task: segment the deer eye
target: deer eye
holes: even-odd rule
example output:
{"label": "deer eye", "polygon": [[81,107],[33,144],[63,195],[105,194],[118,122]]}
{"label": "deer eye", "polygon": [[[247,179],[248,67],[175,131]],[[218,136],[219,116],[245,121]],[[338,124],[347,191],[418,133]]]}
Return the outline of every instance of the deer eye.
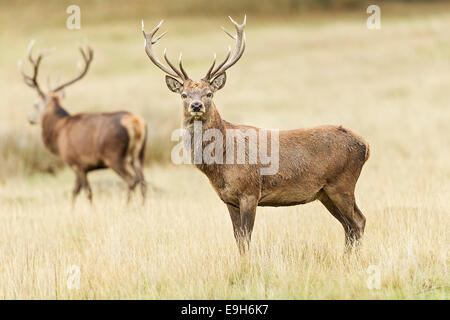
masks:
{"label": "deer eye", "polygon": [[182,93],[181,95],[182,99],[186,99],[187,98],[187,94],[186,93]]}
{"label": "deer eye", "polygon": [[212,98],[213,95],[212,92],[208,92],[206,96],[209,98]]}

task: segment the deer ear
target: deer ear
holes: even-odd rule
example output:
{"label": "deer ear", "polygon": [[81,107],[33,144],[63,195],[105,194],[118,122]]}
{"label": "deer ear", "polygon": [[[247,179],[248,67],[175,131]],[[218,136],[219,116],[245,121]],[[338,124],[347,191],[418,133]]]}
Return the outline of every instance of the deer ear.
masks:
{"label": "deer ear", "polygon": [[181,93],[183,89],[183,84],[181,83],[176,79],[170,76],[166,75],[165,77],[166,83],[169,89],[173,92],[177,93]]}
{"label": "deer ear", "polygon": [[210,87],[213,92],[220,90],[225,85],[226,81],[226,73],[224,72],[220,74],[212,79],[210,83]]}

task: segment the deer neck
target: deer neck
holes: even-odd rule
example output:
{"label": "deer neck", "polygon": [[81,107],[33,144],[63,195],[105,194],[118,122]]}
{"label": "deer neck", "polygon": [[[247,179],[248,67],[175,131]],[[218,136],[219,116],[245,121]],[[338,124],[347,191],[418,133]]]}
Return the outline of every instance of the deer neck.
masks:
{"label": "deer neck", "polygon": [[[204,119],[195,121],[191,118],[184,117],[183,126],[185,130],[185,133],[188,137],[188,139],[184,139],[185,143],[190,143],[192,146],[186,145],[186,146],[190,152],[191,163],[194,163],[198,169],[199,169],[209,177],[211,173],[215,173],[219,170],[218,165],[214,163],[208,165],[201,163],[196,163],[195,158],[194,150],[196,145],[201,145],[203,150],[211,141],[202,141],[203,136],[206,130],[215,129],[221,132],[223,137],[225,137],[225,124],[220,115],[214,103],[212,103],[210,109],[208,116]],[[201,128],[201,131],[198,129]]]}
{"label": "deer neck", "polygon": [[42,136],[45,145],[53,154],[58,154],[57,138],[66,118],[69,117],[69,113],[60,105],[59,99],[52,97],[49,103],[46,108],[41,120]]}
{"label": "deer neck", "polygon": [[224,135],[225,132],[224,123],[214,103],[212,103],[211,106],[211,113],[209,117],[204,121],[203,122],[203,130],[214,129],[220,130]]}
{"label": "deer neck", "polygon": [[[219,130],[223,133],[225,133],[225,127],[224,122],[221,117],[213,102],[210,107],[209,113],[207,117],[197,121],[201,122],[203,132],[209,129],[215,129]],[[194,134],[194,124],[195,120],[191,117],[185,115],[183,121],[183,128],[190,134]]]}

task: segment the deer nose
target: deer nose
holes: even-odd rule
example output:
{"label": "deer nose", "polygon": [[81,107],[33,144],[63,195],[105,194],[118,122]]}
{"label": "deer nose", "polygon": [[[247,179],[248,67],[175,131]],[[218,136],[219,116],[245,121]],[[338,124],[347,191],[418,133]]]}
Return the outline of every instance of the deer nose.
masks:
{"label": "deer nose", "polygon": [[203,105],[201,102],[194,102],[191,104],[191,108],[193,112],[200,112]]}

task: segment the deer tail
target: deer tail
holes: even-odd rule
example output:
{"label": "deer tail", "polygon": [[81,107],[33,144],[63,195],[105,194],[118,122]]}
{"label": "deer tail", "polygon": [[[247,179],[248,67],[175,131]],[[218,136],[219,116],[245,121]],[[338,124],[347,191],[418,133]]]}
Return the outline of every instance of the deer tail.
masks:
{"label": "deer tail", "polygon": [[126,129],[128,133],[129,139],[127,155],[130,159],[133,164],[140,164],[140,160],[142,151],[145,145],[146,136],[147,134],[146,125],[144,121],[141,117],[131,114],[127,114],[122,118],[121,123]]}

